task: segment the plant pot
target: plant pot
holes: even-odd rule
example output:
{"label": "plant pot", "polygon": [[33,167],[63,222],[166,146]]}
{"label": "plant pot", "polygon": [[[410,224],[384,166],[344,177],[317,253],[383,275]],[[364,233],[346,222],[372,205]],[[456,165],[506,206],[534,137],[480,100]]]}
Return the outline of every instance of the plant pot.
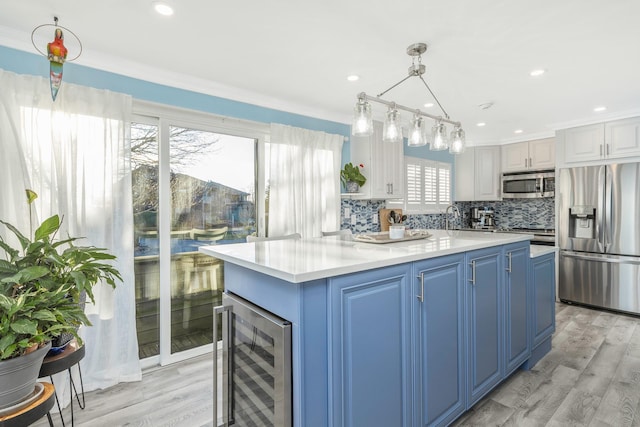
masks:
{"label": "plant pot", "polygon": [[0,361],[0,410],[17,404],[26,399],[33,393],[40,369],[44,358],[51,347],[51,343],[47,343],[47,345],[28,354],[15,358]]}
{"label": "plant pot", "polygon": [[346,189],[347,193],[358,193],[360,189],[360,187],[358,183],[354,181],[347,181],[346,184]]}

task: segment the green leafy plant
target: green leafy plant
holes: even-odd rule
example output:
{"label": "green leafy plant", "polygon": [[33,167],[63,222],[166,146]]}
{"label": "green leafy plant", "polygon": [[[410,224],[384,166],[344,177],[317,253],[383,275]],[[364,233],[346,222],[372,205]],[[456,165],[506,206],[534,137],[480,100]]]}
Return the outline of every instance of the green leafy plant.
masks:
{"label": "green leafy plant", "polygon": [[[0,256],[4,250],[5,259],[0,259],[0,360],[18,357],[31,347],[45,343],[64,333],[71,333],[81,342],[76,329],[81,325],[91,325],[80,304],[80,295],[84,292],[90,301],[94,303],[93,286],[103,280],[114,288],[117,280],[122,281],[120,272],[108,262],[117,258],[105,249],[92,246],[78,246],[74,243],[81,238],[71,237],[61,240],[55,240],[62,222],[58,215],[54,215],[41,223],[34,233],[33,238],[25,236],[14,226],[4,221],[0,221],[18,240],[20,247],[16,249],[0,237]],[[33,203],[34,193],[27,190],[28,202]]]}
{"label": "green leafy plant", "polygon": [[350,161],[349,163],[345,164],[343,168],[340,173],[341,182],[346,186],[346,182],[351,181],[356,182],[359,186],[363,186],[367,180],[365,176],[360,172],[360,168],[364,168],[364,165],[354,166]]}

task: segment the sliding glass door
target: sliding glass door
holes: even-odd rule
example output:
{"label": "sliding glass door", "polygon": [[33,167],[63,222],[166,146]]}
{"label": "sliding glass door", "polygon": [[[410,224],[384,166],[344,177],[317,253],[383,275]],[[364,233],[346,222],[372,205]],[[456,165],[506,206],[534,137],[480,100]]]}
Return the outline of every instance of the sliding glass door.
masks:
{"label": "sliding glass door", "polygon": [[213,307],[220,303],[224,287],[223,265],[220,260],[199,253],[198,248],[204,245],[218,245],[245,241],[246,235],[256,232],[257,138],[224,133],[205,125],[197,126],[163,118],[141,118],[131,128],[135,240],[136,295],[139,349],[141,359],[158,356],[162,364],[211,350],[212,341],[212,319]]}

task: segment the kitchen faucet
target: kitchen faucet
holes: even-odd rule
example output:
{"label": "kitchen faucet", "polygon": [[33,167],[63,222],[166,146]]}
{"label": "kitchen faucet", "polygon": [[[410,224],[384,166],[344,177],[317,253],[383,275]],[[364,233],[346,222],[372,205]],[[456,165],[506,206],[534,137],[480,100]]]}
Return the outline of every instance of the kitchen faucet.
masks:
{"label": "kitchen faucet", "polygon": [[445,230],[449,230],[449,224],[450,226],[449,219],[449,212],[450,208],[453,211],[454,221],[460,218],[460,212],[457,206],[456,206],[452,204],[448,206],[447,207],[445,211]]}

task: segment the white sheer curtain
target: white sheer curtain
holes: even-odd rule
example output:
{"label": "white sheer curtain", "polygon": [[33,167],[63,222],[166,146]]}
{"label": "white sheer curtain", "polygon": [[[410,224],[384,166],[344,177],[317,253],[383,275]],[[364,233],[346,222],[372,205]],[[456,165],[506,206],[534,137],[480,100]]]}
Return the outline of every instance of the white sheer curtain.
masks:
{"label": "white sheer curtain", "polygon": [[[0,160],[0,217],[16,225],[26,233],[29,229],[28,210],[24,189],[30,188],[40,195],[35,204],[35,223],[56,213],[64,216],[61,234],[86,237],[79,244],[104,247],[117,256],[116,266],[124,278],[114,292],[109,285],[100,285],[95,289],[96,305],[87,304],[86,312],[93,326],[81,328],[80,333],[85,342],[86,354],[81,363],[85,390],[107,387],[123,381],[132,381],[141,379],[136,330],[133,257],[133,238],[129,132],[132,101],[129,96],[101,90],[64,83],[54,103],[51,99],[48,79],[14,74],[0,69],[0,145],[2,149]],[[64,378],[54,379],[58,390],[69,386]],[[69,390],[62,390],[65,395],[68,401]]]}
{"label": "white sheer curtain", "polygon": [[269,170],[269,213],[268,234],[272,236],[299,233],[304,237],[320,237],[322,232],[339,229],[340,198],[340,186],[339,177],[343,136],[276,124],[272,124],[269,148],[270,165]]}

